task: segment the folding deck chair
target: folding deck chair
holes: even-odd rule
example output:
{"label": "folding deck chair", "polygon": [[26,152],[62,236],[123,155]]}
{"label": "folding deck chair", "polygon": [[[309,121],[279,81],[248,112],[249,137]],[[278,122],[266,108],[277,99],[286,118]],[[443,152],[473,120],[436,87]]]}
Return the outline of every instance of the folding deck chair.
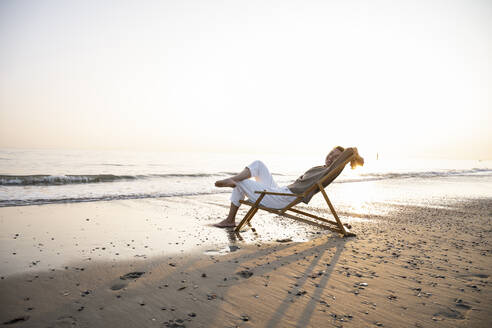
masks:
{"label": "folding deck chair", "polygon": [[[343,170],[348,163],[355,159],[356,155],[352,149],[347,148],[335,161],[327,170],[327,173],[301,194],[290,193],[280,193],[265,191],[256,191],[254,192],[260,194],[258,198],[255,202],[240,200],[240,203],[251,207],[237,227],[234,232],[239,233],[241,229],[245,224],[249,224],[256,212],[260,209],[282,216],[327,229],[342,234],[344,237],[355,236],[355,234],[351,232],[343,225],[326,193],[325,189]],[[302,202],[308,203],[311,198],[320,190],[336,221],[330,220],[295,208],[293,207]],[[266,195],[292,196],[296,197],[292,202],[282,209],[273,209],[260,205],[262,198]],[[307,217],[305,218],[288,213],[287,211]]]}

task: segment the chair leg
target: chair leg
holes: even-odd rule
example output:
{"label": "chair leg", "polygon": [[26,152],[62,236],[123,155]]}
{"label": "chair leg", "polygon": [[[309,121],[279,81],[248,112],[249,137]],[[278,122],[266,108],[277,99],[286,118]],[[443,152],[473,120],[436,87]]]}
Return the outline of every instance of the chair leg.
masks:
{"label": "chair leg", "polygon": [[236,226],[235,231],[237,232],[241,231],[240,230],[246,223],[253,212],[254,211],[254,207],[252,206],[243,218],[240,223]]}
{"label": "chair leg", "polygon": [[250,224],[250,222],[255,214],[256,214],[259,208],[257,207],[255,207],[253,211],[249,217],[247,221],[248,224]]}
{"label": "chair leg", "polygon": [[236,232],[239,232],[242,227],[245,223],[249,223],[258,210],[258,207],[261,201],[265,195],[265,193],[261,193],[260,195],[254,204],[237,227],[235,229]]}
{"label": "chair leg", "polygon": [[339,228],[342,232],[344,236],[347,236],[353,233],[348,233],[343,225],[336,212],[324,189],[324,188],[320,183],[319,185],[320,191],[322,192],[323,196],[331,211],[336,221]]}

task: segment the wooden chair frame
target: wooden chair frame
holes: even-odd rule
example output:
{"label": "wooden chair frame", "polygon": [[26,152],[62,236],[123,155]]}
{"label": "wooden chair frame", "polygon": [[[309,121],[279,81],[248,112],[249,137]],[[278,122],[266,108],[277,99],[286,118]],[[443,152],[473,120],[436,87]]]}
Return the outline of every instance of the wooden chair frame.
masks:
{"label": "wooden chair frame", "polygon": [[[302,222],[340,233],[345,237],[355,236],[355,234],[349,231],[342,223],[326,193],[323,183],[337,175],[341,172],[347,163],[354,159],[354,155],[353,155],[333,169],[314,184],[308,189],[301,194],[269,192],[270,191],[256,191],[254,192],[260,194],[258,198],[254,203],[249,201],[240,200],[240,203],[251,207],[239,224],[234,230],[237,234],[245,224],[249,224],[256,212],[260,209],[282,216],[287,217]],[[305,196],[313,192],[318,187],[336,221],[331,220],[294,208],[294,206],[298,204],[303,200]],[[281,209],[274,209],[259,205],[265,195],[291,196],[296,197],[294,200],[285,207]],[[293,212],[299,215],[303,215],[311,219],[311,220],[287,213],[287,211]],[[331,225],[331,226],[325,224],[327,223]]]}

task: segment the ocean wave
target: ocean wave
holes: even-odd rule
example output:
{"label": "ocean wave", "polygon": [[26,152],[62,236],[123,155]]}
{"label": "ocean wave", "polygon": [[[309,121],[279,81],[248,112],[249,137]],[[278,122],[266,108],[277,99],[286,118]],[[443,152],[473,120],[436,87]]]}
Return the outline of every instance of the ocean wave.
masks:
{"label": "ocean wave", "polygon": [[130,180],[137,179],[137,176],[125,175],[116,175],[105,174],[101,175],[0,175],[0,186],[18,186],[41,185],[57,185],[74,184],[89,183],[112,182],[120,180]]}
{"label": "ocean wave", "polygon": [[222,174],[194,173],[190,174],[177,174],[172,173],[170,174],[131,175],[117,175],[107,174],[85,175],[0,175],[0,186],[24,186],[41,185],[45,186],[56,185],[78,184],[97,183],[104,183],[131,180],[155,178],[194,178],[218,176],[222,176]]}
{"label": "ocean wave", "polygon": [[[105,183],[124,181],[163,178],[207,178],[212,177],[219,178],[236,174],[231,172],[220,172],[216,173],[171,173],[163,174],[129,175],[98,174],[90,175],[0,175],[0,186],[52,186],[74,184]],[[486,168],[475,168],[466,170],[444,170],[426,171],[404,172],[370,173],[363,173],[358,176],[347,178],[341,177],[335,181],[335,183],[354,182],[370,181],[394,179],[423,178],[469,176],[488,176],[492,175],[492,169]],[[289,176],[277,173],[271,175],[285,177],[290,181],[293,176]]]}
{"label": "ocean wave", "polygon": [[474,169],[456,170],[427,171],[401,172],[375,173],[360,174],[361,179],[357,179],[345,180],[348,182],[370,180],[402,179],[411,178],[423,178],[446,177],[469,176],[483,176],[492,175],[492,169],[486,168],[472,168]]}
{"label": "ocean wave", "polygon": [[123,167],[134,166],[136,165],[128,164],[124,164],[108,163],[103,163],[99,165],[104,166],[108,166]]}
{"label": "ocean wave", "polygon": [[49,198],[27,199],[0,200],[0,207],[26,206],[35,205],[57,204],[68,203],[90,202],[103,201],[125,200],[136,199],[162,198],[173,197],[181,197],[192,196],[209,195],[227,193],[231,191],[225,190],[219,191],[202,192],[164,193],[153,193],[131,194],[108,195],[92,197],[75,197]]}

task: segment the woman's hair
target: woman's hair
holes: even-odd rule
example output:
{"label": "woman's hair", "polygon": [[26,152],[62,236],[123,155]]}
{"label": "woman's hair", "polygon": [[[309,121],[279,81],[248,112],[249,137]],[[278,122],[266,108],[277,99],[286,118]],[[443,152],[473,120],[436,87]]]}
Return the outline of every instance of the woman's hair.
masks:
{"label": "woman's hair", "polygon": [[333,148],[336,149],[342,152],[346,149],[345,148],[341,146],[337,146]]}
{"label": "woman's hair", "polygon": [[352,169],[354,169],[358,166],[363,166],[364,164],[364,160],[358,153],[357,147],[356,149],[354,146],[353,150],[355,155],[355,159],[353,159],[350,163]]}

